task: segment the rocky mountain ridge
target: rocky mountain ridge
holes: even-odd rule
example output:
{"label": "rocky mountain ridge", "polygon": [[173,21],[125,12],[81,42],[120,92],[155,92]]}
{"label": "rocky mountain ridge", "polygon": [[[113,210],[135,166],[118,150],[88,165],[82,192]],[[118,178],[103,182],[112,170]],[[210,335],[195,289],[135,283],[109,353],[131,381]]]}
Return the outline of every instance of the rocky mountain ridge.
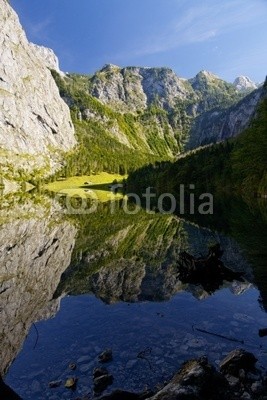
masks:
{"label": "rocky mountain ridge", "polygon": [[[169,138],[165,133],[167,128],[171,134],[173,145],[168,147],[164,154],[176,157],[183,149],[187,141],[186,149],[191,149],[202,145],[219,141],[238,135],[248,125],[261,98],[261,89],[248,78],[238,77],[233,84],[227,83],[209,71],[201,71],[193,78],[188,80],[179,77],[170,68],[130,67],[121,68],[112,64],[107,64],[91,77],[83,77],[83,91],[99,101],[105,106],[123,115],[128,114],[134,115],[139,121],[139,127],[135,126],[138,139],[145,140],[146,151],[156,154],[154,149],[143,130],[145,124],[151,128],[151,136],[155,138],[160,136],[168,144]],[[123,134],[113,118],[106,118],[105,127],[110,134],[126,145],[135,148],[127,135]],[[87,120],[93,120],[103,124],[97,112],[91,108],[80,107],[80,118]],[[67,79],[74,79],[70,74]],[[246,90],[241,89],[246,83]],[[77,73],[75,77],[77,82]]]}
{"label": "rocky mountain ridge", "polygon": [[[175,158],[185,149],[185,144],[195,133],[194,121],[206,113],[216,110],[224,111],[235,104],[244,97],[244,93],[239,93],[233,85],[222,80],[212,73],[205,71],[198,73],[195,78],[188,80],[178,77],[170,68],[130,67],[121,68],[111,64],[107,64],[92,76],[75,74],[67,74],[61,77],[55,70],[53,73],[62,97],[71,109],[73,119],[80,143],[83,143],[83,155],[91,165],[90,169],[105,169],[111,172],[116,171],[127,171],[138,168],[146,163]],[[73,166],[74,159],[71,165],[72,173],[89,173],[85,162],[74,171]],[[121,159],[117,161],[117,154],[122,154]],[[209,133],[203,131],[204,137]],[[140,154],[142,159],[140,163]]]}
{"label": "rocky mountain ridge", "polygon": [[[188,138],[187,148],[191,149],[202,145],[220,141],[237,135],[243,131],[248,125],[255,112],[257,106],[262,98],[262,86],[255,83],[247,77],[237,77],[233,84],[229,84],[210,72],[201,70],[194,78],[187,80],[179,77],[169,68],[144,68],[130,67],[121,69],[117,66],[107,65],[90,79],[89,89],[92,95],[111,107],[131,108],[132,112],[140,108],[148,107],[152,104],[172,112],[177,111],[176,120],[181,131],[185,130]],[[187,119],[187,125],[183,126],[182,120]],[[131,90],[134,83],[135,91]],[[136,98],[141,101],[133,102]]]}
{"label": "rocky mountain ridge", "polygon": [[226,106],[231,104],[241,97],[234,85],[228,83],[224,81],[217,76],[207,71],[200,71],[194,78],[190,79],[180,78],[171,68],[137,67],[126,67],[122,68],[111,64],[107,64],[99,71],[89,78],[88,85],[88,89],[89,93],[104,103],[121,111],[140,111],[152,105],[155,105],[168,111],[177,108],[183,101],[187,107],[187,113],[192,116],[212,108],[219,105]]}

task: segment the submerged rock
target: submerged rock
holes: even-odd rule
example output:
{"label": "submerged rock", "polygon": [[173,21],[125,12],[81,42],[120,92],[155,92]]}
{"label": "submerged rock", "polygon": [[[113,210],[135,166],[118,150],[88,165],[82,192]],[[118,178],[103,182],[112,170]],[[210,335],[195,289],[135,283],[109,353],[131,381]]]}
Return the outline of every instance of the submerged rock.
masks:
{"label": "submerged rock", "polygon": [[62,381],[60,380],[56,380],[58,381],[53,381],[49,382],[49,388],[55,388],[59,387],[62,383]]}
{"label": "submerged rock", "polygon": [[70,363],[69,365],[69,369],[74,370],[76,369],[76,364],[74,363]]}
{"label": "submerged rock", "polygon": [[94,392],[97,393],[102,393],[107,387],[113,383],[113,376],[110,374],[106,374],[93,379],[94,380]]}
{"label": "submerged rock", "polygon": [[70,389],[74,389],[76,387],[77,381],[78,379],[75,377],[71,377],[67,379],[65,383],[65,387]]}
{"label": "submerged rock", "polygon": [[[253,374],[247,371],[255,365],[256,359],[253,354],[237,349],[229,354],[221,363],[224,367],[219,371],[209,363],[206,357],[191,360],[184,363],[181,368],[173,377],[169,383],[162,388],[158,389],[157,393],[146,392],[140,393],[133,393],[121,390],[117,390],[100,398],[100,400],[142,400],[146,399],[153,400],[235,400],[246,399],[261,400],[265,399],[264,395],[267,391],[267,379],[262,378],[260,371],[256,371],[257,373]],[[230,374],[228,369],[229,361],[231,366],[236,363],[238,370],[237,376]]]}
{"label": "submerged rock", "polygon": [[110,349],[106,349],[108,350],[103,351],[99,356],[98,358],[100,362],[105,363],[111,361],[113,359],[112,350]]}
{"label": "submerged rock", "polygon": [[[104,396],[98,397],[107,387],[113,383],[113,376],[108,372],[106,368],[96,367],[93,372],[94,394],[100,400],[206,400],[238,400],[243,399],[262,400],[266,400],[267,386],[267,375],[264,376],[260,370],[255,369],[255,373],[247,372],[250,369],[254,369],[256,359],[252,353],[240,349],[231,352],[221,363],[221,372],[209,363],[206,357],[190,360],[184,363],[181,368],[165,386],[157,386],[157,392],[146,391],[141,393],[137,393],[121,390],[117,390]],[[5,397],[10,400],[15,399],[21,399],[13,391],[4,384],[0,376],[0,394],[2,389],[10,390],[11,397]],[[71,389],[75,389],[77,378],[71,376],[66,382],[65,386]],[[227,366],[237,364],[238,375],[234,376],[229,373]],[[75,400],[85,400],[90,397],[86,394],[85,397],[79,397]]]}
{"label": "submerged rock", "polygon": [[100,368],[95,368],[93,372],[94,392],[97,394],[102,393],[107,387],[113,383],[113,376],[110,374],[106,368]]}

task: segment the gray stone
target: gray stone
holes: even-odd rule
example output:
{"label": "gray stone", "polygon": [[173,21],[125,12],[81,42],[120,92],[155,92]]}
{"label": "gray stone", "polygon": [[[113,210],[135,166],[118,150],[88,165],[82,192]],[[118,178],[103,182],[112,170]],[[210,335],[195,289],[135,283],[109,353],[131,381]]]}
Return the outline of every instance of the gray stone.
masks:
{"label": "gray stone", "polygon": [[227,399],[227,394],[229,387],[227,380],[210,365],[204,357],[200,359],[186,362],[181,369],[165,387],[149,399],[152,400],[162,400],[195,399],[210,398]]}
{"label": "gray stone", "polygon": [[257,381],[258,382],[255,382],[251,385],[251,389],[253,393],[258,394],[262,392],[263,388],[263,386],[261,382]]}
{"label": "gray stone", "polygon": [[248,400],[252,399],[251,398],[251,396],[248,392],[244,392],[241,397],[241,399]]}
{"label": "gray stone", "polygon": [[53,381],[49,382],[49,387],[51,388],[55,388],[59,387],[62,383],[62,381],[60,380],[56,380],[58,381]]}
{"label": "gray stone", "polygon": [[243,369],[245,371],[243,372],[253,370],[257,361],[256,357],[253,354],[246,351],[242,349],[236,349],[228,354],[222,361],[220,364],[220,370],[224,373],[228,373],[237,376],[239,375],[239,371]]}
{"label": "gray stone", "polygon": [[239,380],[238,378],[231,375],[227,375],[225,376],[227,380],[228,381],[230,386],[233,387],[237,386],[239,384]]}

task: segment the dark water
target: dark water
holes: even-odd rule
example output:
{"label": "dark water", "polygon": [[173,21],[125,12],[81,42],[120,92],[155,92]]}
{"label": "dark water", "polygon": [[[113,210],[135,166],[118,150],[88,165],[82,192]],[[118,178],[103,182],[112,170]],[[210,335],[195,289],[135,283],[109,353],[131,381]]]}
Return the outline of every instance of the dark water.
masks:
{"label": "dark water", "polygon": [[[1,343],[1,373],[6,375],[6,382],[25,399],[74,399],[81,395],[92,392],[92,370],[98,363],[97,357],[102,350],[110,347],[113,351],[113,361],[106,366],[115,379],[109,390],[118,388],[140,391],[147,387],[152,388],[169,379],[186,359],[206,355],[215,366],[230,350],[241,347],[253,352],[259,360],[259,368],[267,368],[266,348],[267,338],[259,338],[258,329],[267,327],[266,304],[267,273],[266,268],[266,224],[262,210],[258,207],[254,210],[242,203],[227,209],[228,213],[209,221],[183,221],[173,215],[149,215],[142,211],[136,215],[126,215],[118,208],[112,216],[104,204],[94,215],[64,215],[50,199],[37,198],[33,199],[22,199],[20,206],[3,203],[1,212],[0,249],[1,264],[0,303]],[[180,281],[177,266],[181,251],[185,250],[196,256],[207,253],[207,245],[218,241],[224,250],[223,262],[235,271],[244,271],[245,282],[223,282],[219,288],[208,291],[200,285],[185,284]],[[64,388],[64,382],[71,375],[79,378],[76,392]],[[62,379],[61,388],[49,389],[48,382]],[[67,366],[74,361],[78,368],[72,372]],[[138,357],[142,351],[146,351],[146,359]]]}

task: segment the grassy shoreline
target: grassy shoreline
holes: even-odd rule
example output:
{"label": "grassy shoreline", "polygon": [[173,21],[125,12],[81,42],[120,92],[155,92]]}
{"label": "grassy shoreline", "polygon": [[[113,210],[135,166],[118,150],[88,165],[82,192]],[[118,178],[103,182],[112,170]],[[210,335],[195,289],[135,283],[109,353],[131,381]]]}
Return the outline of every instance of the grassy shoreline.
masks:
{"label": "grassy shoreline", "polygon": [[113,194],[110,189],[110,185],[115,182],[120,183],[128,177],[125,175],[113,174],[102,172],[97,174],[78,176],[74,176],[66,179],[60,180],[53,182],[44,185],[44,189],[54,193],[64,194],[69,196],[86,197],[91,195],[97,196],[98,200],[102,202],[110,201],[112,196],[117,199],[122,198],[122,193]]}

